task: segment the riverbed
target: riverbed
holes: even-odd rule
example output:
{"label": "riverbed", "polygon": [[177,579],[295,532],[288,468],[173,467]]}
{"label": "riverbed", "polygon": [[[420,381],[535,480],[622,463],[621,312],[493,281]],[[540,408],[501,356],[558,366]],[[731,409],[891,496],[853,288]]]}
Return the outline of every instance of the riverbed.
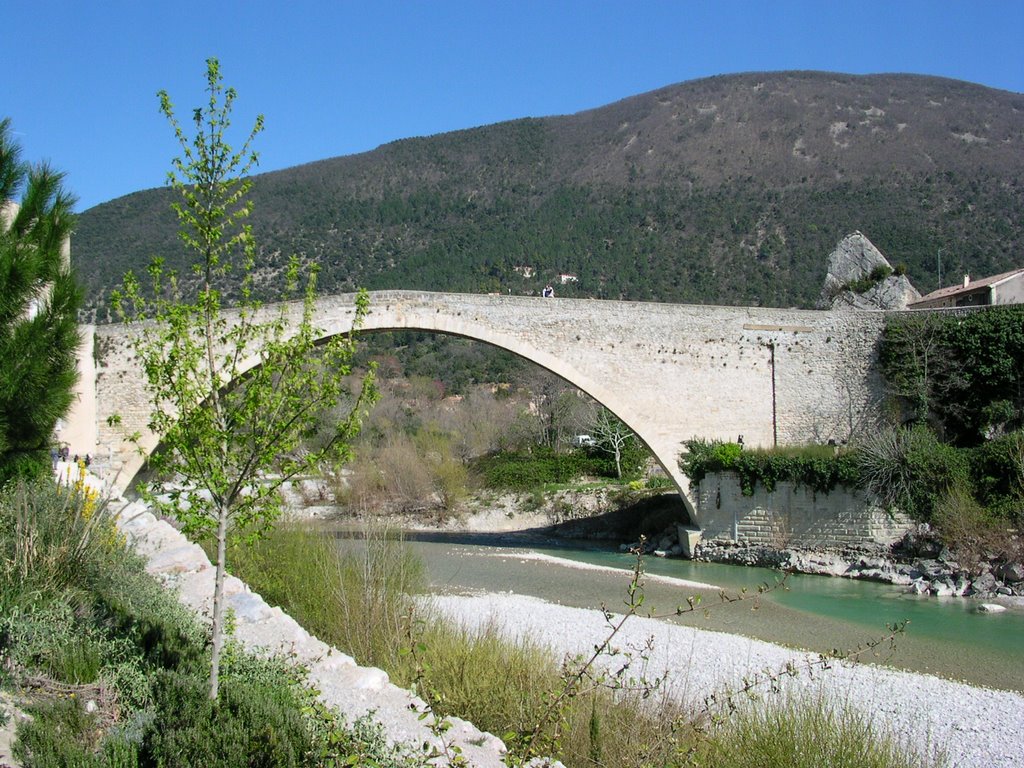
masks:
{"label": "riverbed", "polygon": [[[812,652],[851,651],[887,635],[891,625],[908,622],[891,647],[887,644],[863,656],[867,661],[997,689],[1024,692],[1024,611],[1018,609],[995,615],[977,613],[977,602],[969,599],[910,596],[904,588],[871,582],[798,574],[783,575],[773,570],[645,557],[645,610],[661,615],[686,605],[689,596],[700,596],[702,609],[668,620],[691,627],[741,635]],[[521,535],[408,531],[407,542],[424,562],[432,591],[444,594],[512,593],[536,597],[556,604],[585,609],[622,609],[635,558],[604,545],[575,542],[554,543]],[[762,584],[771,589],[756,599],[724,604],[719,597],[720,589],[732,596],[755,593]]]}

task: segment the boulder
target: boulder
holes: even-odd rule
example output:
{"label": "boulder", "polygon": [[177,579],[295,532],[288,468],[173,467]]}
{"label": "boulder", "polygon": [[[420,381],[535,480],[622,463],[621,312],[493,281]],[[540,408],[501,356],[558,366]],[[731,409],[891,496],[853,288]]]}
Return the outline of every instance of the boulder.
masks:
{"label": "boulder", "polygon": [[1006,607],[998,604],[990,603],[983,603],[978,606],[977,611],[981,613],[1000,613],[1006,611]]}
{"label": "boulder", "polygon": [[870,277],[873,271],[879,267],[892,271],[891,265],[866,236],[859,232],[855,232],[842,239],[828,258],[827,274],[817,306],[823,309],[873,309],[894,310],[905,309],[907,304],[920,298],[920,294],[904,275],[891,274],[861,293],[849,289],[850,284]]}
{"label": "boulder", "polygon": [[1018,562],[1006,562],[998,566],[996,570],[996,576],[1006,583],[1011,584],[1024,581],[1024,563]]}

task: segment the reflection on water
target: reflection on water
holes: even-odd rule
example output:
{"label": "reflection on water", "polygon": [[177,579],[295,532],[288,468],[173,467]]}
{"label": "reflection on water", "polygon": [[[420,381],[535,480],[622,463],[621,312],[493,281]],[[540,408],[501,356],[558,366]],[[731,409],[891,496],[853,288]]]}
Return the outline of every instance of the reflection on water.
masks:
{"label": "reflection on water", "polygon": [[[776,587],[756,600],[721,605],[714,590],[701,593],[703,609],[673,620],[706,629],[738,633],[815,652],[853,648],[887,634],[886,626],[909,620],[893,652],[869,659],[914,671],[927,672],[980,685],[1024,691],[1024,612],[1014,611],[994,615],[978,614],[971,600],[924,598],[908,595],[903,588],[863,581],[795,574],[786,577],[784,588]],[[624,603],[634,557],[608,549],[606,543],[591,546],[578,542],[556,544],[530,535],[416,532],[407,534],[409,542],[424,562],[433,590],[456,593],[477,591],[521,593],[576,607],[616,609]],[[759,584],[775,585],[782,575],[778,571],[672,559],[645,558],[644,567],[649,574],[713,584],[734,595],[744,588],[755,593]],[[646,606],[662,614],[671,612],[700,590],[649,580],[645,587]],[[621,569],[614,572],[573,568],[573,562]],[[523,558],[527,551],[544,553],[558,559]]]}

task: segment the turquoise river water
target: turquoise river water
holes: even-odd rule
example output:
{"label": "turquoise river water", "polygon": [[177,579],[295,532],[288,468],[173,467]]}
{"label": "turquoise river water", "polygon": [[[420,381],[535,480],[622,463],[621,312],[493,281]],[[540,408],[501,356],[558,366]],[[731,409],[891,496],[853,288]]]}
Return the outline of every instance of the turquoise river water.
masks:
{"label": "turquoise river water", "polygon": [[[754,600],[722,605],[717,589],[699,589],[648,578],[645,587],[645,608],[669,614],[689,596],[700,594],[702,610],[672,620],[711,630],[730,632],[817,652],[853,648],[887,634],[887,625],[909,621],[891,650],[887,644],[864,656],[866,660],[1000,689],[1024,691],[1024,608],[997,614],[983,614],[976,611],[976,602],[968,599],[915,597],[895,586],[839,578],[793,574],[779,587]],[[520,593],[575,607],[616,609],[622,607],[635,557],[597,545],[524,542],[512,537],[473,534],[411,533],[406,540],[424,562],[432,590],[456,594],[482,591]],[[707,583],[733,594],[742,589],[755,592],[759,583],[775,584],[783,575],[773,570],[649,557],[643,560],[647,574]],[[595,570],[580,566],[604,566],[607,570]]]}

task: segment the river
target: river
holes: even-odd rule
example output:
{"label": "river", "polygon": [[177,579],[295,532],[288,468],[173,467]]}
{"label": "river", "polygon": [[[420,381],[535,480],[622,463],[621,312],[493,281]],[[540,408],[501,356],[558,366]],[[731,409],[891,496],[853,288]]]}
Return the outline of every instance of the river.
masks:
{"label": "river", "polygon": [[[697,589],[672,583],[673,579],[707,583],[733,594],[744,588],[755,593],[759,584],[775,585],[782,575],[773,570],[649,557],[643,560],[648,577],[645,586],[645,609],[668,614],[692,595],[701,595],[703,609],[671,620],[705,629],[744,635],[814,652],[853,648],[887,634],[887,624],[910,621],[891,650],[887,645],[866,656],[866,660],[993,688],[1024,692],[1024,611],[1017,609],[1000,614],[977,613],[976,602],[968,599],[916,597],[892,585],[830,577],[791,574],[784,583],[756,599],[722,605],[716,589]],[[635,558],[601,544],[530,541],[514,535],[410,532],[406,540],[423,561],[432,590],[440,593],[515,592],[574,607],[599,609],[604,604],[613,610],[622,607]]]}

